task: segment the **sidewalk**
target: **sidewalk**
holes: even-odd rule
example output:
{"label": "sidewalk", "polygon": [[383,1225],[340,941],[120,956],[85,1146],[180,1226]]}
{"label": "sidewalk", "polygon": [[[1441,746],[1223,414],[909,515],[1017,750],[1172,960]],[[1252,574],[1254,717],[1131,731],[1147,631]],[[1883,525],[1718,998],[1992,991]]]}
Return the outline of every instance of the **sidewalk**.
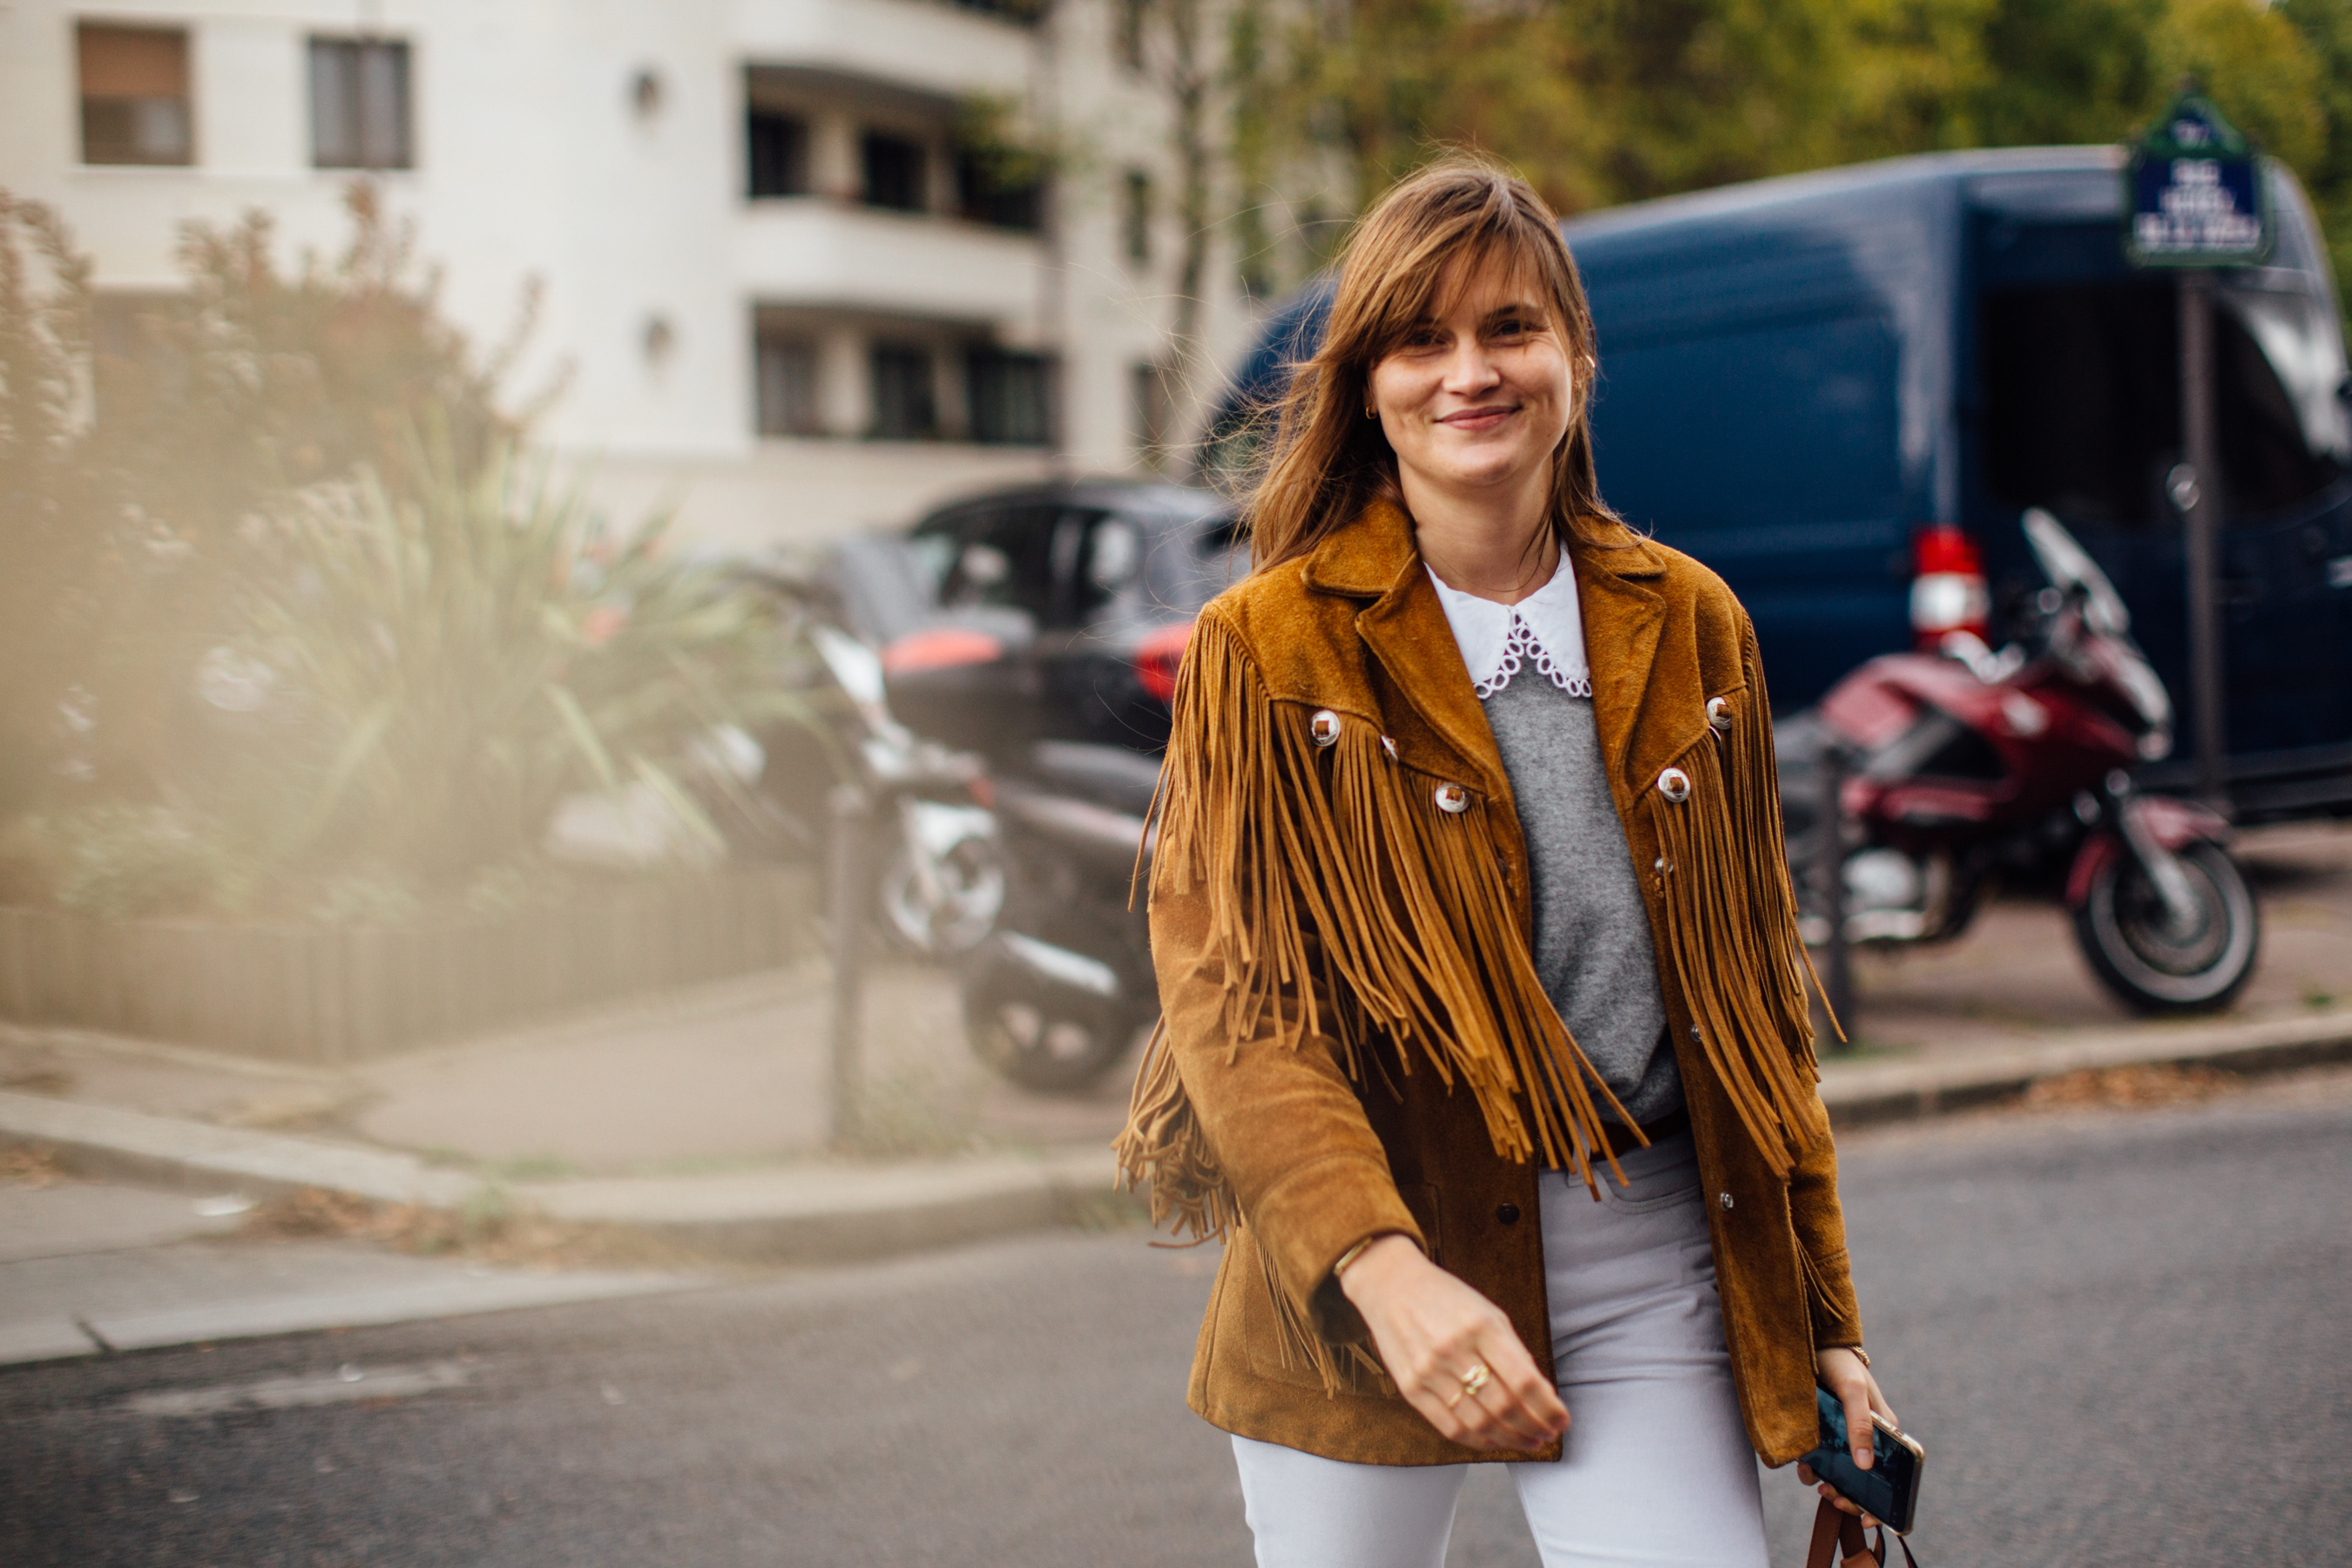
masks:
{"label": "sidewalk", "polygon": [[[0,1027],[0,1144],[47,1146],[68,1170],[257,1198],[317,1186],[379,1202],[454,1209],[494,1196],[571,1223],[628,1226],[705,1253],[793,1263],[876,1255],[1119,1213],[1108,1143],[1124,1120],[1126,1072],[1076,1098],[1033,1095],[999,1079],[968,1055],[950,980],[938,972],[903,963],[873,972],[866,1003],[869,1124],[886,1156],[846,1161],[826,1153],[826,976],[814,966],[341,1071],[293,1068],[141,1042]],[[1961,943],[1890,957],[1858,955],[1857,1050],[1826,1059],[1823,1092],[1840,1126],[1921,1116],[2000,1100],[2065,1074],[2152,1064],[2244,1073],[2352,1059],[2352,829],[2308,827],[2250,835],[2244,850],[2265,900],[2265,958],[2255,984],[2225,1018],[2136,1023],[2092,983],[2057,909],[2029,902],[1994,905]]]}
{"label": "sidewalk", "polygon": [[68,1182],[0,1185],[0,1366],[238,1338],[456,1316],[690,1289],[706,1281],[689,1273],[607,1269],[555,1271],[421,1258],[348,1241],[243,1239],[249,1202],[225,1195],[193,1201],[184,1194]]}

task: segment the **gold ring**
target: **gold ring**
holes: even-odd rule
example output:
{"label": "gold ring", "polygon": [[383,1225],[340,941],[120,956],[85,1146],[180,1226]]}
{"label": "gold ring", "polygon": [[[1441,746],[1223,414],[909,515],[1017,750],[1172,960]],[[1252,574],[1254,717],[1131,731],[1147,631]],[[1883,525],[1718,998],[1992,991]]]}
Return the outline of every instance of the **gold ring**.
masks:
{"label": "gold ring", "polygon": [[1475,1397],[1486,1386],[1491,1376],[1490,1370],[1482,1361],[1475,1363],[1471,1370],[1461,1375],[1462,1393],[1465,1396]]}

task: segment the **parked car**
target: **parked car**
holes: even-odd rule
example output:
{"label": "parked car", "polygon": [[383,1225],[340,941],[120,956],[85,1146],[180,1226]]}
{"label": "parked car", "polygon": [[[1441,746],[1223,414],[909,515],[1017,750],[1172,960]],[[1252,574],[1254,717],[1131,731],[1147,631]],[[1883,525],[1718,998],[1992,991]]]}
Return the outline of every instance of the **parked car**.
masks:
{"label": "parked car", "polygon": [[[1755,183],[1597,213],[1562,226],[1590,294],[1602,365],[1593,424],[1603,493],[1630,521],[1718,570],[1753,614],[1777,706],[1802,708],[1865,660],[1969,630],[1994,644],[2018,635],[2042,582],[2020,520],[2043,507],[2081,542],[2123,597],[2150,663],[2172,692],[2189,694],[2182,523],[2163,482],[2181,454],[2175,275],[2132,271],[2121,253],[2120,149],[2093,146],[1934,154]],[[2341,313],[2316,223],[2291,173],[2266,164],[2279,239],[2270,265],[2223,274],[2217,323],[2228,774],[2239,821],[2352,812],[2352,436]],[[1326,278],[1272,311],[1216,422],[1206,460],[1226,463],[1252,439],[1250,417],[1319,338],[1332,285]],[[2186,789],[2191,766],[2184,754],[2147,767],[2147,788]]]}
{"label": "parked car", "polygon": [[1030,486],[967,498],[932,512],[898,539],[864,541],[835,567],[837,598],[854,604],[853,626],[881,647],[891,710],[916,731],[953,746],[983,752],[999,772],[1024,773],[1038,742],[1082,741],[1153,753],[1165,745],[1176,672],[1199,608],[1246,567],[1231,507],[1212,491],[1163,482],[1096,480]]}

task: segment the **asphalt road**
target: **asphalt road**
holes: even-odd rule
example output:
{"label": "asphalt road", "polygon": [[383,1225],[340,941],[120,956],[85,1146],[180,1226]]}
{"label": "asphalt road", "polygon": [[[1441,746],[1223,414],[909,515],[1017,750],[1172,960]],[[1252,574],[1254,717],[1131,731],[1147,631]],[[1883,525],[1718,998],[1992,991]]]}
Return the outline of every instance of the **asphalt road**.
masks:
{"label": "asphalt road", "polygon": [[[680,1297],[131,1355],[0,1373],[0,1563],[35,1565],[596,1565],[893,1564],[1244,1564],[1248,1547],[1223,1440],[1181,1409],[1182,1381],[1212,1258],[1151,1248],[1133,1231],[1039,1237],[908,1262],[738,1285]],[[2004,1563],[2124,1565],[2342,1562],[2352,1504],[2352,1079],[2342,1074],[2175,1110],[1999,1117],[1850,1138],[1843,1178],[1872,1345],[1897,1406],[1930,1453],[1918,1550],[1932,1568]],[[1505,1482],[1486,1469],[1466,1493],[1451,1561],[1460,1568],[1534,1563]],[[1780,1563],[1797,1563],[1811,1499],[1785,1474],[1766,1478]]]}

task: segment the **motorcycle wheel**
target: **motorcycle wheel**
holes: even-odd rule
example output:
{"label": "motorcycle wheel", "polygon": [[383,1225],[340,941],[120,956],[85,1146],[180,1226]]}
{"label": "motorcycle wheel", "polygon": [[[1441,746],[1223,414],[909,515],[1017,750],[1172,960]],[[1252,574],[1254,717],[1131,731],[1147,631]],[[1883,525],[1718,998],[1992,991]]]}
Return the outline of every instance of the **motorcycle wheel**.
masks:
{"label": "motorcycle wheel", "polygon": [[2177,853],[2197,904],[2198,919],[2187,933],[2168,931],[2163,903],[2147,875],[2130,857],[2117,854],[2099,871],[2074,920],[2077,940],[2095,973],[2116,996],[2142,1014],[2176,1014],[2215,1010],[2226,1005],[2251,977],[2259,946],[2259,914],[2253,896],[2231,858],[2218,845],[2200,842]]}
{"label": "motorcycle wheel", "polygon": [[1128,1053],[1140,1026],[1131,1005],[1035,980],[1009,965],[992,965],[967,981],[962,998],[969,1047],[982,1062],[1025,1088],[1050,1092],[1071,1092],[1089,1087]]}
{"label": "motorcycle wheel", "polygon": [[909,849],[902,843],[894,852],[881,879],[878,895],[884,927],[897,942],[912,952],[954,958],[972,951],[992,933],[1006,900],[1006,873],[992,844],[974,837],[959,844],[940,863],[940,873],[945,900],[936,906],[925,898]]}

